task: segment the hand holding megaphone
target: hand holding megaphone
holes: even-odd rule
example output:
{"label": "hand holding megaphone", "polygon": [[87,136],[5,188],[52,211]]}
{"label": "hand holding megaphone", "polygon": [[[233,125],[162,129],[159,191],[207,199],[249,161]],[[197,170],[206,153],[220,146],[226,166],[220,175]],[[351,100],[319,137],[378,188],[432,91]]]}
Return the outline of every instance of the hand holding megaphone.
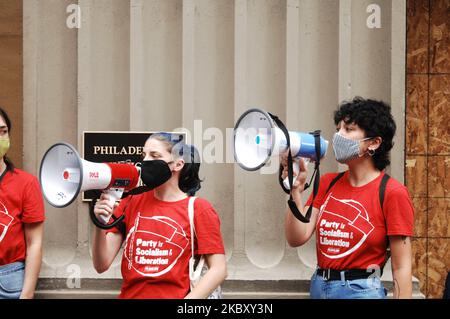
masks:
{"label": "hand holding megaphone", "polygon": [[76,150],[72,145],[61,142],[50,147],[45,154],[42,160],[39,175],[40,182],[44,197],[52,206],[59,208],[68,206],[74,201],[80,192],[90,190],[104,190],[105,195],[102,209],[96,216],[106,225],[111,217],[115,202],[121,198],[124,191],[130,191],[138,186],[140,177],[140,169],[131,164],[115,163],[108,162],[106,163],[98,163],[87,161],[81,158]]}
{"label": "hand holding megaphone", "polygon": [[108,194],[108,191],[103,191],[99,199],[96,203],[94,207],[94,213],[97,219],[101,220],[104,224],[108,224],[109,221],[114,212],[115,208],[119,205],[115,197]]}
{"label": "hand holding megaphone", "polygon": [[[295,158],[293,164],[293,174],[294,178],[293,183],[293,190],[303,192],[307,177],[308,172],[307,165],[308,159],[300,158]],[[288,189],[290,189],[289,185],[288,176],[288,167],[287,152],[280,154],[280,162],[283,168],[281,178],[282,176],[284,186]]]}
{"label": "hand holding megaphone", "polygon": [[[281,120],[277,116],[260,109],[254,108],[248,110],[241,115],[235,124],[234,133],[234,153],[235,159],[240,167],[248,171],[254,171],[259,169],[268,163],[271,156],[277,156],[285,152],[287,158],[284,162],[284,176],[281,176],[280,182],[284,191],[290,195],[288,202],[289,207],[296,218],[302,222],[309,223],[312,211],[312,204],[305,215],[301,213],[293,199],[292,191],[296,189],[301,189],[301,191],[310,186],[310,183],[306,184],[306,166],[304,159],[315,161],[314,177],[313,200],[317,194],[320,180],[320,169],[319,171],[320,160],[325,156],[328,146],[328,141],[321,136],[320,130],[308,133],[303,132],[289,131]],[[287,167],[292,167],[293,175],[299,176],[292,181],[292,190],[289,182]]]}

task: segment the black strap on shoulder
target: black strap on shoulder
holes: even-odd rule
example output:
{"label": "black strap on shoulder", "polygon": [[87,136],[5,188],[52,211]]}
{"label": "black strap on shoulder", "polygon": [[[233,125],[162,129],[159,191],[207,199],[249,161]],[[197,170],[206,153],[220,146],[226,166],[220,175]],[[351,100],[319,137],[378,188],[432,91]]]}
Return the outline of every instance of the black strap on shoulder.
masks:
{"label": "black strap on shoulder", "polygon": [[344,176],[345,172],[343,172],[339,173],[337,176],[336,175],[330,183],[325,193],[326,195],[336,183],[338,180]]}
{"label": "black strap on shoulder", "polygon": [[387,174],[384,174],[384,175],[380,183],[379,190],[379,197],[380,205],[383,212],[383,206],[385,194],[387,183],[390,178],[391,177]]}
{"label": "black strap on shoulder", "polygon": [[[295,217],[300,221],[304,223],[309,223],[311,217],[312,211],[312,204],[304,216],[302,214],[299,210],[292,196],[293,180],[293,160],[291,152],[291,148],[290,139],[289,133],[283,122],[276,116],[270,113],[269,114],[271,117],[284,134],[285,135],[288,148],[288,178],[290,189],[291,190],[287,190],[283,185],[281,177],[281,170],[279,176],[279,181],[281,186],[285,192],[289,194],[288,206]],[[315,149],[316,153],[315,164],[315,169],[311,179],[314,177],[313,200],[314,200],[317,194],[319,186],[320,178],[320,168],[319,170],[321,152],[320,145],[320,130],[317,130],[310,134],[314,135],[315,141]],[[304,189],[307,189],[310,185],[310,183],[306,183]]]}
{"label": "black strap on shoulder", "polygon": [[[391,177],[387,174],[384,174],[384,175],[380,183],[379,190],[379,200],[382,211],[383,210],[383,206],[385,194],[387,183],[390,178]],[[331,181],[326,191],[326,195],[341,177],[342,178],[345,173],[346,172],[341,172]]]}
{"label": "black strap on shoulder", "polygon": [[[390,176],[389,175],[385,173],[380,183],[379,188],[379,200],[381,209],[384,215],[384,212],[383,207],[386,189],[387,183],[390,178]],[[387,255],[385,260],[381,267],[381,274],[383,273],[384,267],[391,256],[390,247],[389,237],[387,236],[386,235],[387,249]],[[386,224],[386,219],[384,216],[385,221]],[[386,225],[386,230],[387,228],[387,223]]]}

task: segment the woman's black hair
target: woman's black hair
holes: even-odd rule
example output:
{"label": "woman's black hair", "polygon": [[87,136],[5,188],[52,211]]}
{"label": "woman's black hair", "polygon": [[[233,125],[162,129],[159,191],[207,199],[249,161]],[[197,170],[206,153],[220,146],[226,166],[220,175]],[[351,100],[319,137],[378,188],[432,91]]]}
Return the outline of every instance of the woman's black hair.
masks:
{"label": "woman's black hair", "polygon": [[365,131],[365,137],[382,137],[382,142],[372,157],[375,167],[379,170],[385,169],[390,163],[390,151],[393,146],[393,140],[396,130],[396,125],[391,113],[391,108],[386,102],[368,99],[357,96],[350,101],[344,101],[334,113],[334,121],[337,126],[343,120],[346,124],[355,124]]}
{"label": "woman's black hair", "polygon": [[200,189],[202,180],[199,178],[200,162],[200,158],[198,150],[192,145],[186,144],[183,140],[183,135],[173,133],[159,132],[151,135],[150,138],[165,142],[169,145],[169,152],[171,152],[175,158],[183,158],[185,163],[180,173],[179,182],[179,188],[190,196],[194,196],[196,192]]}
{"label": "woman's black hair", "polygon": [[[12,127],[10,119],[4,109],[0,107],[0,118],[1,116],[4,120],[8,129],[8,132],[10,132]],[[13,172],[15,168],[15,167],[11,160],[5,155],[4,157],[4,161],[6,165],[6,170]]]}
{"label": "woman's black hair", "polygon": [[192,145],[182,143],[178,143],[173,147],[172,152],[176,157],[183,158],[185,162],[183,169],[181,171],[179,181],[179,186],[182,191],[186,193],[190,196],[194,196],[197,191],[201,188],[201,184],[202,180],[199,178],[200,162],[200,158],[198,150]]}

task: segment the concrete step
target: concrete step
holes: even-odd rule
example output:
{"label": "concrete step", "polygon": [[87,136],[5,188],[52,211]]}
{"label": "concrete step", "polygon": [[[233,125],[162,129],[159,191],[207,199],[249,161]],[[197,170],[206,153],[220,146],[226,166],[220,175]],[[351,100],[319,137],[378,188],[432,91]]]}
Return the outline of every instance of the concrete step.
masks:
{"label": "concrete step", "polygon": [[[306,281],[282,280],[255,280],[251,281],[235,280],[227,280],[222,286],[223,295],[225,299],[276,299],[309,298],[309,294],[307,290]],[[117,279],[85,279],[81,280],[79,288],[67,288],[67,279],[39,279],[38,286],[36,292],[36,298],[43,299],[51,299],[55,298],[70,299],[81,299],[115,298],[119,295],[121,280]]]}
{"label": "concrete step", "polygon": [[[305,299],[309,298],[309,280],[226,280],[222,286],[224,299]],[[41,278],[38,283],[35,297],[39,299],[116,299],[119,293],[121,284],[121,279],[82,279],[79,288],[68,288],[67,279],[62,278],[58,279],[50,278],[43,279]],[[418,287],[415,283],[413,291],[413,299],[423,299],[424,295],[420,293]],[[389,291],[388,298],[392,298],[392,284],[388,282],[383,283]]]}
{"label": "concrete step", "polygon": [[[120,291],[111,290],[107,291],[87,290],[82,289],[80,290],[74,291],[74,289],[67,289],[65,290],[55,290],[37,291],[35,298],[38,299],[116,299]],[[298,293],[280,292],[276,293],[272,292],[223,292],[224,299],[309,299],[309,293]]]}

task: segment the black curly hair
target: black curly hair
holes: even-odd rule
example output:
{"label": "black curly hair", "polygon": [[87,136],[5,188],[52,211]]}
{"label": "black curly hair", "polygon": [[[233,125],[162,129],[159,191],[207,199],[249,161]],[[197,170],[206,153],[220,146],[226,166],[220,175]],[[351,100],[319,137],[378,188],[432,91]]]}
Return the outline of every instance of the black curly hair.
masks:
{"label": "black curly hair", "polygon": [[382,137],[382,142],[380,146],[372,157],[375,167],[379,170],[385,169],[390,163],[390,151],[394,145],[393,140],[396,130],[396,125],[391,113],[391,107],[386,102],[369,99],[365,99],[356,95],[351,101],[346,101],[342,102],[334,113],[334,121],[337,126],[342,120],[347,124],[355,124],[365,131],[365,137]]}

